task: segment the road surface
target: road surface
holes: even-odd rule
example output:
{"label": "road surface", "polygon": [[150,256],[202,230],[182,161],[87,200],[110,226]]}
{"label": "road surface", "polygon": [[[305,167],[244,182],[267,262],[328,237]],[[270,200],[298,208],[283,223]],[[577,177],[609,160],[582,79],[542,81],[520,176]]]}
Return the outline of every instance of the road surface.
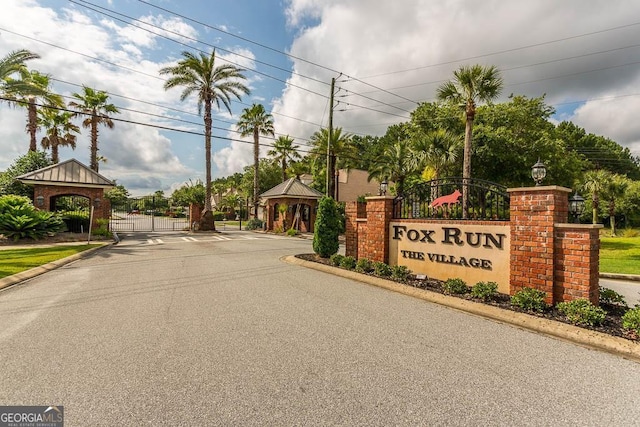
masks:
{"label": "road surface", "polygon": [[640,419],[640,364],[627,360],[349,280],[281,262],[280,256],[311,251],[311,241],[236,231],[213,236],[174,233],[126,236],[122,243],[0,293],[0,358],[2,362],[0,405],[64,405],[67,426],[210,425],[356,425],[377,426],[400,425],[633,425]]}

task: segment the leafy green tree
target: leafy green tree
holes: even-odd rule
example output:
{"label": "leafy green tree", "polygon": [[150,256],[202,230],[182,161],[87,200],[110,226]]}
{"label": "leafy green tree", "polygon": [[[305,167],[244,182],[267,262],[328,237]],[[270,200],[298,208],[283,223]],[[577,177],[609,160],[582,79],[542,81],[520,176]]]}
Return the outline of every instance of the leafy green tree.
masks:
{"label": "leafy green tree", "polygon": [[[259,175],[258,171],[259,165],[259,139],[260,135],[269,136],[274,136],[273,119],[272,115],[265,112],[263,104],[253,104],[252,107],[244,109],[237,126],[240,131],[242,137],[253,135],[254,145],[254,174],[253,191],[254,195],[259,194]],[[258,201],[255,197],[253,201],[254,209],[254,218],[257,214],[258,208]]]}
{"label": "leafy green tree", "polygon": [[[454,79],[445,83],[438,88],[437,95],[439,100],[446,101],[461,106],[464,110],[466,120],[463,159],[463,179],[471,179],[471,158],[473,125],[476,114],[476,107],[478,102],[491,102],[500,95],[503,85],[503,81],[499,71],[495,66],[485,67],[478,65],[464,66],[454,72]],[[468,214],[468,191],[463,191],[463,217],[466,218]]]}
{"label": "leafy green tree", "polygon": [[231,112],[231,97],[241,100],[241,94],[249,94],[249,89],[241,82],[247,78],[242,74],[244,70],[231,64],[215,65],[215,49],[209,56],[202,53],[198,56],[186,51],[182,53],[183,58],[174,66],[162,68],[160,74],[170,76],[163,86],[166,90],[177,87],[183,87],[181,98],[182,102],[193,94],[197,95],[198,112],[201,113],[204,105],[205,143],[205,187],[206,193],[203,213],[200,222],[200,230],[215,230],[215,222],[213,216],[211,198],[211,148],[212,126],[212,106],[214,102],[219,110],[222,104],[230,114]]}
{"label": "leafy green tree", "polygon": [[427,169],[431,175],[430,179],[437,179],[441,178],[443,173],[451,168],[457,162],[462,146],[462,139],[457,135],[443,129],[439,129],[426,134],[419,139],[413,141],[411,148],[411,155],[412,169],[417,170],[423,170]]}
{"label": "leafy green tree", "polygon": [[39,124],[46,129],[46,135],[41,139],[41,144],[44,149],[51,149],[51,159],[54,164],[59,163],[59,155],[58,150],[60,146],[68,146],[75,150],[77,137],[73,134],[81,132],[78,126],[71,122],[73,114],[69,112],[63,112],[56,109],[44,109],[39,111]]}
{"label": "leafy green tree", "polygon": [[98,126],[103,125],[111,129],[114,127],[114,123],[109,114],[116,114],[120,112],[115,105],[108,103],[109,97],[105,91],[96,91],[95,89],[84,86],[82,93],[74,93],[72,96],[78,101],[73,101],[69,103],[70,107],[76,108],[80,111],[73,116],[87,116],[82,122],[83,127],[90,129],[90,139],[91,143],[90,150],[90,168],[97,172],[99,167],[98,162]]}
{"label": "leafy green tree", "polygon": [[338,252],[339,246],[339,236],[340,224],[337,207],[337,203],[331,198],[326,196],[321,198],[319,202],[317,215],[314,227],[313,249],[315,253],[324,258],[328,258],[332,255]]}
{"label": "leafy green tree", "polygon": [[281,183],[281,173],[280,166],[267,159],[260,159],[258,171],[259,175],[259,186],[256,194],[254,191],[254,166],[245,166],[244,171],[240,191],[252,200],[259,202],[259,195]]}
{"label": "leafy green tree", "polygon": [[16,180],[17,177],[51,165],[52,163],[45,153],[36,151],[35,152],[29,151],[27,154],[16,159],[0,177],[0,195],[8,195],[10,194],[28,197],[33,200],[33,187],[22,183]]}
{"label": "leafy green tree", "polygon": [[105,192],[105,196],[110,202],[112,206],[120,206],[125,204],[130,196],[129,192],[122,184],[117,184],[115,187]]}
{"label": "leafy green tree", "polygon": [[190,179],[190,181],[173,192],[170,198],[173,205],[183,206],[187,206],[193,203],[201,206],[205,206],[206,194],[205,185],[198,179],[194,184]]}
{"label": "leafy green tree", "polygon": [[301,157],[298,151],[299,147],[298,145],[294,145],[294,139],[288,136],[280,136],[273,144],[273,148],[267,154],[275,158],[273,159],[281,164],[282,172],[282,182],[286,181],[286,177],[287,165],[301,158]]}
{"label": "leafy green tree", "polygon": [[404,184],[409,175],[415,172],[413,164],[409,140],[401,140],[386,149],[383,153],[370,167],[368,179],[378,179],[379,181],[390,180],[396,182],[396,193],[400,195],[404,194]]}

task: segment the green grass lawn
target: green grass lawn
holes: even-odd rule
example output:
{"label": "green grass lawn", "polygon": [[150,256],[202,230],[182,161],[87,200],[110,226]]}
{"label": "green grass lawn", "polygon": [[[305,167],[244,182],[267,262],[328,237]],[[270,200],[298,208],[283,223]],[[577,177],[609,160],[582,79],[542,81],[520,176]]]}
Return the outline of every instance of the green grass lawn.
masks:
{"label": "green grass lawn", "polygon": [[101,245],[91,244],[81,244],[81,245],[49,247],[45,248],[31,248],[4,250],[0,250],[0,278],[2,278],[67,257],[86,250]]}
{"label": "green grass lawn", "polygon": [[640,275],[640,237],[605,237],[601,236],[600,267],[600,271],[604,273],[609,273],[632,274]]}

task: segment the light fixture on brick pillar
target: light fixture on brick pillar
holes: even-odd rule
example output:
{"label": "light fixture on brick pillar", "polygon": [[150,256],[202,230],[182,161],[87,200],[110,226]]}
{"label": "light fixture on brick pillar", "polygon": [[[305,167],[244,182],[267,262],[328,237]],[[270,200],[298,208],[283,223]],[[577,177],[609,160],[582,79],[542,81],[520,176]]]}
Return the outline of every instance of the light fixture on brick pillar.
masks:
{"label": "light fixture on brick pillar", "polygon": [[543,180],[546,176],[546,167],[538,158],[538,160],[535,165],[532,166],[532,168],[531,175],[536,184],[536,186],[541,186]]}
{"label": "light fixture on brick pillar", "polygon": [[585,199],[579,195],[576,190],[576,193],[569,198],[569,211],[570,215],[574,218],[574,222],[578,222],[577,219],[581,216],[585,209]]}
{"label": "light fixture on brick pillar", "polygon": [[44,203],[44,197],[41,195],[40,195],[36,197],[36,206],[39,207],[43,207]]}
{"label": "light fixture on brick pillar", "polygon": [[95,208],[99,208],[101,204],[101,199],[99,198],[95,198],[93,202]]}
{"label": "light fixture on brick pillar", "polygon": [[386,195],[386,192],[388,188],[388,183],[386,179],[386,178],[382,181],[380,182],[379,195],[382,196]]}

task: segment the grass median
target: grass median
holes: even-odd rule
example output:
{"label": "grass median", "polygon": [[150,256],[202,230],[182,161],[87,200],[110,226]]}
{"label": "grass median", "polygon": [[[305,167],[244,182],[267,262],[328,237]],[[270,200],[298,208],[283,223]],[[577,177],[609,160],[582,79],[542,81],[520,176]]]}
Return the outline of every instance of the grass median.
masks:
{"label": "grass median", "polygon": [[91,244],[80,244],[82,245],[62,246],[58,246],[42,248],[27,248],[0,250],[0,279],[33,268],[70,256],[101,245]]}
{"label": "grass median", "polygon": [[600,273],[611,273],[640,275],[640,237],[601,237],[600,268]]}

